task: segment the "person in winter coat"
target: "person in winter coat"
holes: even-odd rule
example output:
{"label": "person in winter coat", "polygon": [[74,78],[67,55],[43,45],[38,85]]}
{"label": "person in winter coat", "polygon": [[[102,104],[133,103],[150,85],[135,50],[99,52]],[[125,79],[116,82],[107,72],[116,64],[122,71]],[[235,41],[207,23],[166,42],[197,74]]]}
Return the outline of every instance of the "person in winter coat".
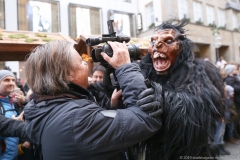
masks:
{"label": "person in winter coat", "polygon": [[[23,95],[19,94],[14,95],[14,98],[12,95],[15,86],[16,80],[14,75],[11,71],[7,70],[0,70],[0,114],[4,115],[7,118],[12,118],[12,116],[16,116],[17,114],[14,104],[14,99],[25,102]],[[8,137],[2,137],[1,135],[0,140],[1,151],[0,154],[0,159],[5,160],[10,159],[14,159],[17,157],[18,153],[18,141],[19,141],[18,137],[12,137],[6,136]]]}
{"label": "person in winter coat", "polygon": [[[142,104],[138,103],[139,97],[143,100],[142,93],[148,95],[148,90],[138,65],[131,63],[126,43],[108,42],[114,51],[113,57],[109,57],[104,53],[101,54],[107,62],[114,68],[124,99],[124,103],[127,109],[111,110],[106,110],[98,105],[91,94],[87,89],[88,85],[88,68],[87,63],[83,61],[81,57],[74,48],[72,43],[64,41],[53,41],[40,46],[33,50],[26,62],[27,83],[35,95],[31,101],[26,106],[24,110],[27,134],[32,141],[41,147],[44,160],[62,159],[73,160],[100,160],[115,159],[114,157],[124,149],[148,138],[154,135],[161,127],[161,121],[144,112],[138,107]],[[160,102],[156,99],[155,103],[158,109],[156,112],[161,110]],[[122,93],[119,91],[114,95],[117,97]],[[146,104],[153,101],[145,100]]]}
{"label": "person in winter coat", "polygon": [[103,80],[105,69],[104,67],[100,65],[97,65],[93,67],[92,72],[92,76],[91,83],[93,83],[102,82]]}
{"label": "person in winter coat", "polygon": [[226,123],[226,132],[225,130],[226,139],[231,143],[235,144],[239,144],[239,141],[236,139],[235,138],[233,132],[234,134],[234,123],[237,119],[238,118],[237,111],[235,105],[233,101],[234,97],[234,88],[228,85],[225,86],[226,90],[226,104],[228,108],[230,114],[229,118]]}
{"label": "person in winter coat", "polygon": [[22,121],[23,117],[23,113],[17,117],[13,116],[11,120],[11,118],[7,118],[4,116],[0,114],[0,136],[7,137],[19,137],[25,139],[29,139],[26,133],[25,123]]}
{"label": "person in winter coat", "polygon": [[[237,68],[238,66],[234,64],[229,64],[225,66],[225,71],[227,75],[224,80],[225,83],[230,86],[233,87],[234,91],[234,96],[233,100],[237,113],[237,117],[235,121],[238,122],[240,117],[240,81],[238,77],[238,70]],[[239,133],[237,129],[237,124],[239,123],[235,123],[234,126],[234,131],[233,129],[234,134],[238,139],[239,137]]]}
{"label": "person in winter coat", "polygon": [[[3,137],[17,137],[22,138],[28,140],[30,140],[29,139],[26,133],[25,123],[21,120],[23,120],[23,113],[17,117],[13,116],[12,119],[10,118],[5,117],[4,115],[0,114],[0,136]],[[2,160],[3,158],[3,157],[5,151],[5,147],[7,146],[2,146],[6,144],[2,143],[0,145],[0,156]]]}
{"label": "person in winter coat", "polygon": [[237,109],[238,115],[240,118],[240,81],[237,76],[238,73],[237,66],[233,64],[229,64],[227,65],[226,65],[225,69],[227,76],[225,79],[225,83],[228,85],[232,86],[234,89],[234,101],[236,109]]}

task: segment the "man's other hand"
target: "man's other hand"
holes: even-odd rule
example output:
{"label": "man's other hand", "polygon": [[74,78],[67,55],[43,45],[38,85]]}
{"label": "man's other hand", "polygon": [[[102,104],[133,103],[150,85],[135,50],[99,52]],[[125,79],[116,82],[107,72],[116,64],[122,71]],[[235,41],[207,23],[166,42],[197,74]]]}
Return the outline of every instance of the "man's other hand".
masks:
{"label": "man's other hand", "polygon": [[117,106],[119,101],[122,96],[122,90],[117,91],[117,89],[115,89],[112,94],[111,101],[111,108],[113,108]]}
{"label": "man's other hand", "polygon": [[16,117],[15,115],[12,115],[12,119],[19,120],[20,121],[24,121],[24,110],[20,115]]}

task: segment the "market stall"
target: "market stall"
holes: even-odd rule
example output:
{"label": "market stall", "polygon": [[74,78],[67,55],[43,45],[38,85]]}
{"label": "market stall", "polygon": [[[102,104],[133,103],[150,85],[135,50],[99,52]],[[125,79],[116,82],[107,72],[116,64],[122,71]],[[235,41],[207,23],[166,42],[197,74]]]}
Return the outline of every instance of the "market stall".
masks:
{"label": "market stall", "polygon": [[[89,75],[91,75],[91,71],[95,63],[93,61],[91,57],[91,50],[95,48],[101,48],[105,44],[103,43],[99,44],[95,46],[87,46],[86,43],[86,39],[92,37],[97,38],[102,36],[100,35],[80,35],[79,38],[73,39],[67,36],[65,36],[60,33],[42,33],[27,31],[11,31],[1,30],[0,28],[0,61],[25,61],[27,57],[27,56],[32,50],[38,46],[54,40],[66,40],[75,44],[75,48],[77,51],[88,64],[89,66]],[[141,52],[141,56],[145,55],[147,51],[147,48],[149,43],[149,39],[134,38],[130,38],[132,39],[126,44],[133,44],[140,48]]]}
{"label": "market stall", "polygon": [[54,40],[66,40],[71,42],[76,43],[74,40],[69,37],[63,35],[59,33],[41,33],[26,31],[11,31],[1,30],[0,28],[0,61],[25,61],[27,56],[32,50],[38,46]]}

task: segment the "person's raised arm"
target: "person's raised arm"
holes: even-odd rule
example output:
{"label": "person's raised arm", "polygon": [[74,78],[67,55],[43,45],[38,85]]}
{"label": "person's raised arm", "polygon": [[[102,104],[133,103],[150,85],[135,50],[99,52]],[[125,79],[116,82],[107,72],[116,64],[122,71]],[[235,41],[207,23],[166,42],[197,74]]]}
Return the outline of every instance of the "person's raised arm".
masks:
{"label": "person's raised arm", "polygon": [[25,122],[21,121],[8,118],[4,117],[6,116],[0,115],[0,136],[15,137],[20,137],[20,138],[29,140],[29,139],[26,133]]}

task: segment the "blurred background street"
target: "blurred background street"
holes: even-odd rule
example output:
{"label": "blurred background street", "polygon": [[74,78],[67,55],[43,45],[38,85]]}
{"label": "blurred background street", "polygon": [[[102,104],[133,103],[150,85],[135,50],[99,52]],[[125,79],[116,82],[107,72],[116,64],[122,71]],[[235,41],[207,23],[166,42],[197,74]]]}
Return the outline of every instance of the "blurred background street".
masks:
{"label": "blurred background street", "polygon": [[231,154],[229,155],[220,156],[219,160],[240,160],[240,144],[236,145],[238,144],[231,144],[233,143],[226,142],[225,145],[224,144],[226,150],[230,151]]}

